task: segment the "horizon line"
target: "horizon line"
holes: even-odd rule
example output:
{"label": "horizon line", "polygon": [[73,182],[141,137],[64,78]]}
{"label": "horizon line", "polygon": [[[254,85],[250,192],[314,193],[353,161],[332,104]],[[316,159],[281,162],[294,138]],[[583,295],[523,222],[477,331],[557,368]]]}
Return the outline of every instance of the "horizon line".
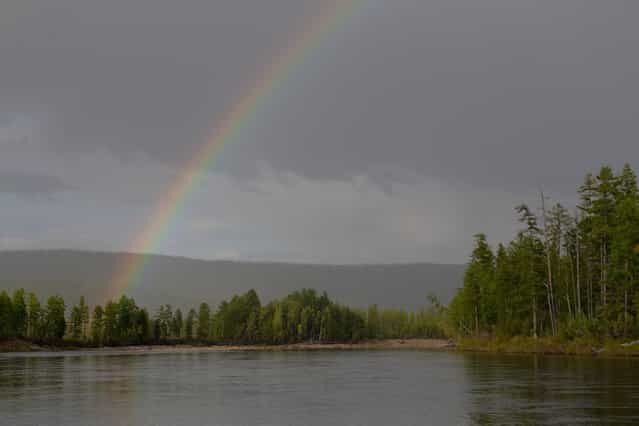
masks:
{"label": "horizon line", "polygon": [[88,249],[66,248],[61,247],[59,248],[38,248],[16,249],[0,249],[0,254],[7,253],[25,253],[48,252],[69,252],[89,254],[103,254],[123,256],[140,256],[161,257],[203,262],[221,262],[234,263],[257,264],[273,264],[303,266],[325,266],[346,267],[369,266],[400,266],[421,265],[425,264],[447,266],[463,266],[467,263],[456,263],[425,261],[397,262],[368,262],[346,263],[324,262],[316,262],[289,260],[264,260],[233,258],[202,258],[176,254],[133,252],[124,250]]}

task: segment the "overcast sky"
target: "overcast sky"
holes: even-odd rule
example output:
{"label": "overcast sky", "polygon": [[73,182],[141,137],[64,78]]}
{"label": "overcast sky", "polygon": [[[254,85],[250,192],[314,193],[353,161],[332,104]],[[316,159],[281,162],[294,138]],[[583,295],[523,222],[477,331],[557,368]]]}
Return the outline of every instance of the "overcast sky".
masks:
{"label": "overcast sky", "polygon": [[[635,0],[550,1],[510,0],[361,0],[355,12],[308,54],[304,63],[292,70],[222,154],[169,229],[167,239],[154,251],[191,257],[341,263],[425,261],[451,263],[466,262],[474,232],[486,232],[493,243],[510,239],[517,227],[513,207],[522,201],[533,202],[539,188],[570,205],[585,172],[606,163],[618,168],[625,160],[638,167],[639,149],[639,3]],[[65,248],[124,251],[153,214],[154,207],[219,117],[250,89],[274,57],[297,38],[312,17],[331,8],[334,0],[108,0],[3,0],[0,4],[0,249]]]}

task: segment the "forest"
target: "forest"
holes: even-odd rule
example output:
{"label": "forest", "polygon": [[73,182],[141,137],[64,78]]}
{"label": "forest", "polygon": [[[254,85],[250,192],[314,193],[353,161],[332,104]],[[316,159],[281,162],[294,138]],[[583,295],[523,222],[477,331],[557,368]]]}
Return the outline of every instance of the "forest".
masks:
{"label": "forest", "polygon": [[444,307],[434,295],[428,295],[425,307],[416,312],[371,306],[367,309],[354,309],[331,300],[326,294],[305,288],[263,305],[254,289],[223,302],[214,310],[205,302],[185,312],[168,304],[160,306],[152,313],[125,295],[90,309],[83,297],[71,307],[59,296],[50,296],[43,305],[35,294],[19,289],[11,296],[5,291],[0,292],[0,340],[17,339],[53,344],[70,343],[93,346],[190,343],[197,344],[283,344],[306,342],[356,342],[367,340],[402,338],[437,338],[449,336],[528,337],[553,336],[561,339],[596,338],[624,339],[639,336],[639,193],[636,174],[628,164],[617,173],[606,165],[596,174],[588,173],[578,191],[578,202],[573,211],[558,203],[552,203],[542,192],[537,210],[523,204],[515,208],[521,226],[512,242],[492,249],[485,234],[477,234],[462,285],[449,305]]}
{"label": "forest", "polygon": [[36,295],[19,289],[10,297],[6,291],[0,292],[0,340],[17,339],[53,345],[109,346],[167,344],[286,344],[304,342],[319,343],[356,342],[373,339],[442,337],[444,333],[442,326],[444,308],[434,296],[428,295],[428,305],[416,313],[397,309],[381,309],[374,305],[365,310],[353,309],[330,300],[326,293],[318,294],[315,290],[306,289],[292,293],[284,298],[262,305],[256,292],[252,290],[221,303],[215,311],[205,302],[185,313],[169,304],[161,306],[152,314],[126,295],[90,309],[82,296],[76,304],[68,307],[61,296],[50,296],[43,307]]}
{"label": "forest", "polygon": [[538,211],[524,204],[515,208],[522,228],[508,245],[499,244],[495,251],[490,247],[484,234],[475,235],[474,247],[464,278],[463,288],[459,290],[448,308],[448,319],[460,335],[509,337],[516,336],[554,336],[565,339],[588,338],[604,338],[619,339],[639,336],[639,197],[635,172],[628,164],[618,173],[606,165],[596,174],[588,173],[578,191],[578,202],[573,212],[559,203],[550,204],[542,192]]}

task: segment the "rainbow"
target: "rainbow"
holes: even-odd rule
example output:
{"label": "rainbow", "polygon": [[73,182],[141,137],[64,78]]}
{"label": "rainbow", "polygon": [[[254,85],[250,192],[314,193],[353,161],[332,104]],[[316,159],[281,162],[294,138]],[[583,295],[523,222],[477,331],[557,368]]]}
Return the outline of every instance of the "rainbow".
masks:
{"label": "rainbow", "polygon": [[320,46],[325,37],[340,28],[362,0],[334,0],[330,9],[319,15],[313,17],[306,30],[299,34],[292,41],[264,70],[261,75],[250,88],[216,123],[207,139],[186,164],[182,171],[161,198],[153,210],[154,214],[134,239],[126,255],[122,256],[108,285],[104,300],[119,296],[138,282],[144,273],[149,253],[154,252],[166,238],[171,224],[181,213],[188,200],[199,187],[225,146],[237,140],[240,132],[257,113],[258,109],[288,80],[297,67],[302,65],[315,48]]}

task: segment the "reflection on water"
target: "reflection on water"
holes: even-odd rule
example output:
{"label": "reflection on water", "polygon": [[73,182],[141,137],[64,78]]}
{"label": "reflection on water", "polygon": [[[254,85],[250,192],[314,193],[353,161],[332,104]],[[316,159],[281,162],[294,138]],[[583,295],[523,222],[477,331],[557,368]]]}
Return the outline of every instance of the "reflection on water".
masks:
{"label": "reflection on water", "polygon": [[465,357],[465,368],[470,379],[472,400],[471,419],[478,424],[589,424],[602,422],[609,423],[639,423],[639,359],[603,359],[587,357],[510,356],[498,356],[482,354],[470,354]]}
{"label": "reflection on water", "polygon": [[502,356],[415,351],[364,351],[360,352],[232,353],[203,352],[114,354],[79,353],[14,355],[0,357],[0,423],[15,425],[49,424],[62,425],[200,425],[346,425],[487,424],[586,424],[639,422],[639,360],[582,358]]}

